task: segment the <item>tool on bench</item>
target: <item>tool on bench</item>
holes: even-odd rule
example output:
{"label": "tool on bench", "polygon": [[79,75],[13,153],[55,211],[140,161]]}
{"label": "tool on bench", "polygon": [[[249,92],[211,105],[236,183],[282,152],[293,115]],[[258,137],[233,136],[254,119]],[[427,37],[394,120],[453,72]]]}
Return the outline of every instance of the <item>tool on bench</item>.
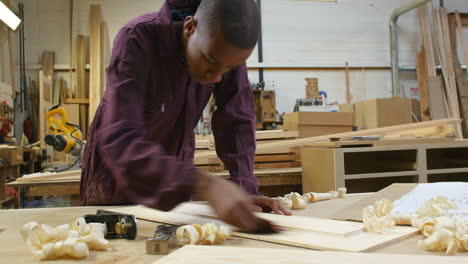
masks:
{"label": "tool on bench", "polygon": [[77,156],[80,154],[82,147],[82,133],[80,130],[79,126],[68,122],[68,116],[65,108],[60,105],[57,105],[50,109],[46,116],[48,124],[48,129],[53,134],[45,136],[45,142],[53,147],[57,151],[68,153]]}
{"label": "tool on bench", "polygon": [[103,210],[97,210],[96,215],[90,214],[83,216],[87,224],[88,223],[105,223],[107,227],[107,231],[105,237],[107,239],[112,239],[116,238],[121,239],[135,240],[137,233],[137,225],[135,216],[110,212],[107,212]]}
{"label": "tool on bench", "polygon": [[157,227],[157,228],[154,234],[153,238],[147,239],[146,244],[146,253],[152,255],[168,254],[169,250],[173,249],[176,245],[176,239],[175,235],[177,230],[180,226],[161,225]]}
{"label": "tool on bench", "polygon": [[81,159],[84,148],[83,135],[78,125],[69,122],[67,113],[64,107],[60,105],[56,105],[49,110],[46,115],[46,119],[48,124],[48,128],[51,134],[44,137],[45,143],[53,147],[57,151],[71,154],[75,160],[73,164],[64,168],[56,168],[56,172],[68,170],[79,169],[81,168]]}

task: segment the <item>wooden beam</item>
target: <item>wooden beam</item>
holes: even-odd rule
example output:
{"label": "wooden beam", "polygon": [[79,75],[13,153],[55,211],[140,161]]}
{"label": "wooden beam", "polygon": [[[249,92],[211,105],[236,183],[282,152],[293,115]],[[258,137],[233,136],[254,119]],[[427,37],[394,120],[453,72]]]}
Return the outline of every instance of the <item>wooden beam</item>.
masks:
{"label": "wooden beam", "polygon": [[101,9],[100,5],[91,5],[90,16],[90,94],[89,117],[88,122],[91,123],[93,119],[98,106],[101,100],[101,84],[102,86],[101,75],[102,68],[101,64],[102,62],[101,55]]}
{"label": "wooden beam", "polygon": [[[440,126],[441,125],[453,125],[460,124],[461,120],[457,118],[450,118],[448,119],[436,120],[417,123],[371,129],[359,131],[334,134],[326,135],[322,136],[298,139],[291,140],[287,140],[280,142],[269,143],[265,144],[261,144],[257,146],[257,151],[274,150],[279,148],[283,148],[288,147],[288,148],[305,146],[308,144],[312,143],[325,141],[329,141],[331,137],[340,137],[338,138],[348,137],[370,135],[385,135],[397,132],[403,132],[409,130]],[[198,154],[195,154],[195,158],[213,158],[217,157],[216,151],[211,151]]]}
{"label": "wooden beam", "polygon": [[47,180],[69,177],[73,177],[81,175],[81,170],[72,170],[74,171],[69,171],[57,173],[41,175],[32,175],[28,176],[26,175],[22,177],[17,179],[17,182],[22,183],[29,182],[33,182]]}
{"label": "wooden beam", "polygon": [[426,56],[424,46],[421,46],[421,51],[417,53],[417,75],[419,88],[420,106],[421,111],[422,121],[427,121],[431,120],[430,115],[429,103],[428,94],[428,76]]}

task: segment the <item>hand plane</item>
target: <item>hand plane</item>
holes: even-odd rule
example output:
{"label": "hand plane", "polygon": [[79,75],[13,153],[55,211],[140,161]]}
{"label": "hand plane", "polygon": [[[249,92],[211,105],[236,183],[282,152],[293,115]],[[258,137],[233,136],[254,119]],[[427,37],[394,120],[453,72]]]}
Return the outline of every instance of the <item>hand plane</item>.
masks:
{"label": "hand plane", "polygon": [[146,242],[146,253],[151,255],[168,254],[170,249],[174,248],[177,242],[175,237],[177,229],[181,226],[159,225],[154,234],[153,238],[148,239]]}
{"label": "hand plane", "polygon": [[105,223],[107,227],[107,231],[105,237],[107,239],[122,239],[135,240],[137,233],[137,225],[135,216],[104,211],[105,210],[97,210],[97,214],[89,214],[83,216],[87,224],[88,223]]}

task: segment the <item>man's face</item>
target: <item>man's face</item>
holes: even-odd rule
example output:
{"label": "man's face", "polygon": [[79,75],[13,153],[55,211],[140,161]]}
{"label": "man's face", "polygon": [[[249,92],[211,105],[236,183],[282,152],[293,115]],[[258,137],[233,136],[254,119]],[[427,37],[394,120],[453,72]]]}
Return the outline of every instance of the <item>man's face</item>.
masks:
{"label": "man's face", "polygon": [[215,34],[212,36],[197,28],[195,18],[191,17],[187,17],[184,23],[184,37],[186,41],[186,56],[189,72],[193,80],[204,85],[220,82],[223,74],[234,68],[243,64],[252,53],[253,49],[240,49],[225,41],[221,34]]}

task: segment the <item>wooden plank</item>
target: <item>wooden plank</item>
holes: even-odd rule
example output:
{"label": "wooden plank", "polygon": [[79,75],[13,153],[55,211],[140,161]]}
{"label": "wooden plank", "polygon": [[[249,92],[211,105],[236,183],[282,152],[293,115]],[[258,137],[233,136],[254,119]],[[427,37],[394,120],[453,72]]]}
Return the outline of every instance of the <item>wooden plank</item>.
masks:
{"label": "wooden plank", "polygon": [[370,253],[355,253],[318,251],[289,249],[267,248],[233,247],[221,246],[223,247],[217,247],[188,245],[153,263],[156,264],[177,264],[181,263],[202,264],[221,264],[244,263],[267,264],[275,263],[314,264],[335,264],[339,263],[356,264],[376,264],[414,263],[437,264],[444,263],[463,264],[467,261],[465,256],[435,256],[392,254]]}
{"label": "wooden plank", "polygon": [[196,140],[195,143],[195,149],[209,149],[211,145],[211,142],[208,140]]}
{"label": "wooden plank", "polygon": [[31,176],[26,175],[22,177],[17,179],[17,182],[21,183],[38,181],[54,179],[61,178],[70,177],[74,176],[81,175],[81,170],[72,170],[74,171],[70,171],[57,173],[45,175],[29,175]]}
{"label": "wooden plank", "polygon": [[[73,29],[74,9],[74,2],[73,0],[69,0],[69,88],[73,90],[73,89],[77,88],[74,86],[73,71],[74,66],[73,61]],[[71,98],[70,96],[67,97]]]}
{"label": "wooden plank", "polygon": [[90,14],[90,88],[90,95],[89,116],[88,123],[92,122],[94,115],[99,104],[101,99],[101,87],[102,83],[101,76],[102,67],[101,65],[102,61],[101,54],[101,9],[100,5],[91,5]]}
{"label": "wooden plank", "polygon": [[8,40],[9,56],[10,67],[11,79],[12,96],[13,100],[16,98],[16,68],[14,64],[14,56],[12,40],[12,31],[9,27],[8,29],[7,38]]}
{"label": "wooden plank", "polygon": [[367,206],[375,203],[373,202],[383,199],[388,199],[392,201],[396,201],[409,192],[415,188],[419,184],[407,184],[397,183],[389,186],[370,196],[365,199],[358,201],[344,210],[341,211],[333,215],[333,219],[340,220],[345,220],[358,221],[362,222],[362,209]]}
{"label": "wooden plank", "polygon": [[[415,123],[395,126],[371,129],[360,131],[341,133],[315,137],[298,139],[290,140],[286,140],[282,142],[278,142],[267,144],[262,144],[257,146],[257,150],[271,150],[288,147],[287,148],[304,146],[305,145],[316,142],[328,141],[332,137],[347,137],[369,135],[385,135],[393,133],[415,129],[429,128],[447,124],[453,125],[457,123],[458,124],[462,121],[457,118],[451,118],[449,119],[445,119],[429,121],[419,123]],[[216,151],[211,151],[198,154],[195,154],[195,158],[206,158],[217,157]]]}
{"label": "wooden plank", "polygon": [[47,77],[51,79],[53,78],[54,64],[54,59],[55,53],[50,51],[46,51],[43,53],[42,60],[42,68],[43,74]]}
{"label": "wooden plank", "polygon": [[52,103],[53,105],[57,105],[61,102],[60,101],[62,86],[62,81],[59,79],[57,79],[53,81],[53,91],[52,96],[53,94]]}
{"label": "wooden plank", "polygon": [[67,98],[65,101],[66,104],[81,104],[85,105],[89,104],[90,100],[88,99],[83,99],[75,98],[71,99]]}
{"label": "wooden plank", "polygon": [[[303,230],[334,235],[341,237],[347,237],[364,231],[364,227],[362,224],[343,221],[333,220],[322,218],[298,216],[294,215],[288,216],[265,213],[255,213],[257,217],[270,221],[277,226],[291,230]],[[206,203],[196,202],[198,203],[184,203],[173,209],[173,211],[183,213],[213,218],[218,218],[211,206]]]}
{"label": "wooden plank", "polygon": [[[85,138],[87,134],[88,118],[88,111],[87,113],[89,103],[89,99],[85,99],[89,97],[89,93],[87,88],[86,77],[86,71],[85,48],[85,39],[84,35],[78,35],[77,40],[77,71],[76,69],[77,75],[77,99],[68,99],[71,100],[76,100],[81,101],[84,105],[79,105],[80,111],[80,120],[79,124]],[[71,102],[66,101],[70,104]],[[75,103],[80,103],[79,101]]]}
{"label": "wooden plank", "polygon": [[[458,97],[456,89],[455,77],[453,69],[453,61],[450,42],[449,30],[447,12],[446,8],[441,8],[437,9],[434,9],[434,19],[436,27],[436,31],[438,39],[439,50],[438,56],[441,63],[444,77],[447,98],[451,117],[459,118],[460,116],[459,108]],[[462,131],[461,124],[456,124],[456,132],[457,138],[462,138]]]}
{"label": "wooden plank", "polygon": [[463,54],[464,62],[468,67],[468,46],[465,41],[465,39],[462,22],[460,16],[460,12],[459,14],[458,10],[455,10],[455,16],[457,25],[457,29],[459,34],[459,38],[461,43]]}
{"label": "wooden plank", "polygon": [[352,99],[350,88],[350,84],[349,69],[349,63],[347,62],[346,61],[345,65],[346,89],[346,103],[349,104],[351,103]]}
{"label": "wooden plank", "polygon": [[78,185],[57,185],[55,186],[39,186],[29,187],[25,193],[25,196],[29,197],[32,196],[39,196],[60,195],[65,195],[80,194],[80,186]]}
{"label": "wooden plank", "polygon": [[435,65],[435,60],[433,44],[432,39],[432,30],[431,32],[428,16],[428,12],[427,3],[418,8],[418,15],[420,23],[420,27],[422,36],[423,44],[425,48],[425,52],[427,67],[428,76],[433,77],[437,76]]}
{"label": "wooden plank", "polygon": [[278,139],[289,138],[295,138],[299,137],[299,133],[298,131],[294,131],[274,130],[267,130],[265,131],[256,131],[256,140]]}
{"label": "wooden plank", "polygon": [[[396,242],[419,233],[419,229],[407,227],[396,227],[383,234],[362,232],[346,237],[342,237],[301,230],[287,230],[280,233],[264,235],[260,234],[249,234],[233,231],[233,236],[287,245],[312,249],[325,250],[331,250],[357,252],[361,252],[370,251]],[[140,219],[157,222],[171,224],[203,224],[207,223],[224,224],[224,222],[214,219],[176,212],[164,212],[140,206],[134,206],[132,207],[127,207],[111,209],[109,211],[113,212],[131,214]]]}
{"label": "wooden plank", "polygon": [[417,53],[417,74],[419,90],[420,104],[420,108],[422,117],[422,121],[427,121],[431,120],[430,113],[429,105],[428,90],[428,73],[426,57],[425,50],[424,46],[421,46],[421,51]]}
{"label": "wooden plank", "polygon": [[430,115],[432,120],[436,120],[443,119],[448,117],[448,110],[447,112],[448,107],[447,103],[443,89],[443,81],[441,76],[428,77],[428,87],[430,111]]}
{"label": "wooden plank", "polygon": [[100,46],[101,52],[100,50],[101,62],[100,76],[101,84],[100,89],[100,93],[101,99],[104,95],[107,83],[106,82],[106,74],[107,56],[107,52],[108,32],[107,23],[103,21],[101,21],[100,38]]}

